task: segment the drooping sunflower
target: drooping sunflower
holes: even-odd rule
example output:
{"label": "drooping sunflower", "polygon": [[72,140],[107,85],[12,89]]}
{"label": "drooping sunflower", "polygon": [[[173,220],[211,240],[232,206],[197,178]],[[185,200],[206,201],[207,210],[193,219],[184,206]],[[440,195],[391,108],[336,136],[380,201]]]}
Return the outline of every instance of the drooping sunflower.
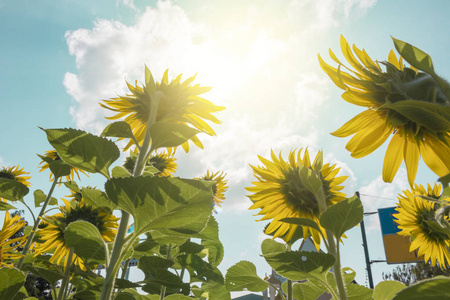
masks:
{"label": "drooping sunflower", "polygon": [[195,178],[200,180],[215,181],[215,183],[212,188],[213,193],[214,197],[214,202],[213,207],[217,206],[221,208],[221,202],[222,204],[224,199],[225,201],[225,193],[228,188],[227,184],[227,180],[225,180],[226,175],[223,171],[219,171],[215,173],[213,173],[208,170],[207,170],[206,174],[199,178]]}
{"label": "drooping sunflower", "polygon": [[[23,171],[23,168],[19,170],[19,165],[16,166],[10,167],[3,167],[0,171],[0,178],[11,179],[9,180],[14,180],[23,184],[28,187],[32,186],[28,180],[32,177],[30,176],[22,176],[31,173]],[[0,201],[5,202],[6,202],[6,199],[0,197]]]}
{"label": "drooping sunflower", "polygon": [[17,259],[23,256],[23,255],[14,251],[17,248],[26,242],[26,236],[22,236],[17,238],[10,239],[14,234],[26,226],[26,221],[22,219],[19,215],[16,215],[11,218],[10,213],[6,210],[3,227],[0,232],[0,267],[5,266],[9,267],[13,267],[12,261],[11,263],[10,260]]}
{"label": "drooping sunflower", "polygon": [[[100,105],[105,108],[117,112],[117,114],[106,119],[115,120],[123,118],[131,127],[136,140],[141,144],[145,136],[148,121],[150,114],[152,98],[159,92],[163,95],[158,108],[156,116],[156,122],[165,122],[182,124],[190,126],[210,135],[215,135],[214,130],[204,121],[207,120],[220,125],[220,121],[212,114],[226,108],[215,105],[209,101],[199,96],[209,91],[211,87],[201,87],[199,84],[191,85],[195,78],[195,76],[189,78],[183,82],[181,80],[182,74],[178,75],[175,79],[169,82],[168,75],[168,70],[165,71],[161,81],[155,83],[151,74],[147,67],[145,67],[146,77],[146,83],[141,87],[136,82],[134,86],[126,82],[131,93],[124,96],[103,101]],[[203,149],[201,141],[195,136],[190,139],[194,144]],[[124,152],[131,147],[134,143],[131,139],[124,149]],[[187,153],[189,149],[188,141],[181,145]]]}
{"label": "drooping sunflower", "polygon": [[[263,165],[257,167],[251,166],[258,181],[254,182],[252,187],[245,188],[254,194],[248,196],[254,204],[248,209],[262,209],[257,215],[264,215],[259,221],[272,219],[264,233],[273,235],[273,238],[281,237],[288,243],[299,226],[279,221],[285,218],[307,218],[316,222],[325,236],[325,231],[320,225],[319,221],[320,213],[319,202],[315,195],[306,188],[303,184],[300,175],[301,169],[307,168],[315,172],[322,182],[326,205],[330,206],[343,200],[347,197],[344,193],[340,192],[344,187],[339,185],[347,179],[347,176],[342,176],[336,177],[340,169],[328,163],[323,165],[319,162],[322,158],[322,151],[318,152],[312,165],[309,154],[306,148],[303,157],[301,156],[302,148],[297,152],[291,150],[287,162],[283,159],[280,152],[279,157],[271,150],[271,160],[258,156]],[[305,226],[303,229],[303,239],[312,236],[316,249],[320,249],[321,234],[315,230]],[[321,168],[317,171],[315,168]]]}
{"label": "drooping sunflower", "polygon": [[[46,151],[44,155],[37,155],[43,160],[39,163],[43,165],[39,167],[41,172],[47,169],[49,169],[49,164],[53,162],[54,161],[61,160],[61,159],[55,150],[48,150],[50,151]],[[70,169],[70,174],[66,176],[65,176],[67,181],[69,181],[74,180],[75,176],[76,173],[78,180],[80,180],[80,177],[79,172],[80,172],[89,177],[89,176],[85,171],[71,166]],[[50,181],[54,181],[54,176],[51,172],[49,176]],[[62,182],[62,177],[60,179]]]}
{"label": "drooping sunflower", "polygon": [[[70,223],[77,221],[86,221],[97,227],[104,241],[111,242],[115,239],[118,218],[99,208],[94,208],[83,201],[78,202],[62,199],[65,205],[59,207],[60,213],[50,216],[43,217],[43,226],[37,232],[42,243],[36,246],[35,251],[35,255],[39,255],[45,253],[53,252],[52,256],[49,261],[52,263],[67,265],[68,261],[70,249],[66,244],[64,237],[64,231]],[[74,254],[71,262],[77,265],[84,270],[86,269],[84,263],[79,257]]]}
{"label": "drooping sunflower", "polygon": [[30,176],[22,176],[31,173],[27,172],[26,172],[22,169],[24,168],[19,169],[19,165],[11,167],[3,167],[0,171],[0,178],[4,178],[14,180],[23,184],[28,187],[32,186],[28,180],[32,177]]}
{"label": "drooping sunflower", "polygon": [[[159,177],[172,177],[175,172],[177,167],[176,160],[173,156],[173,152],[169,153],[163,152],[156,152],[151,155],[148,159],[146,164],[144,168],[144,175],[148,173],[155,175]],[[123,166],[127,169],[130,174],[133,174],[137,158],[138,153],[131,150],[129,158],[128,156]]]}
{"label": "drooping sunflower", "polygon": [[[438,200],[441,193],[441,186],[435,183],[433,189],[428,183],[427,190],[421,185],[415,184],[413,189],[403,191],[403,195],[399,194],[398,198],[399,202],[396,210],[398,213],[393,215],[398,226],[401,231],[397,234],[405,236],[410,236],[412,242],[410,248],[411,252],[417,250],[419,256],[424,255],[425,262],[430,261],[434,267],[437,262],[442,269],[450,264],[450,254],[449,250],[450,244],[450,240],[446,233],[439,231],[440,227],[435,220],[435,212],[439,206],[436,202],[425,200],[419,196],[427,196]],[[444,198],[443,201],[450,202],[449,198]]]}
{"label": "drooping sunflower", "polygon": [[[343,36],[341,36],[341,49],[344,56],[353,69],[347,67],[339,61],[333,52],[329,51],[331,57],[338,65],[337,69],[324,62],[319,54],[319,61],[322,68],[336,85],[346,91],[341,95],[345,101],[368,109],[353,118],[332,134],[338,137],[346,137],[354,135],[346,145],[346,149],[350,151],[352,157],[361,158],[371,153],[384,143],[391,135],[392,137],[386,152],[383,166],[382,177],[385,182],[392,182],[403,160],[406,166],[409,184],[413,185],[417,171],[420,155],[428,167],[440,177],[450,173],[450,139],[448,121],[450,114],[449,100],[442,92],[438,84],[429,74],[419,71],[413,67],[406,67],[401,56],[398,60],[392,49],[389,54],[387,62],[378,62],[371,59],[364,49],[360,50],[355,45],[351,48]],[[384,69],[380,65],[384,65]]]}

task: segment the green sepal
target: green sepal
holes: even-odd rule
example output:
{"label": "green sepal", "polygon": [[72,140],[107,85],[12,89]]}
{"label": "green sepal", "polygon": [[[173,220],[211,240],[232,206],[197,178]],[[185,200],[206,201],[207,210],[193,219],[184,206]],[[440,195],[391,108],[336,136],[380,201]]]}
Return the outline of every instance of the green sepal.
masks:
{"label": "green sepal", "polygon": [[401,56],[411,65],[420,70],[429,74],[434,74],[434,69],[431,57],[428,54],[412,45],[403,41],[396,39],[392,37],[396,49]]}
{"label": "green sepal", "polygon": [[86,263],[92,263],[101,264],[105,262],[106,256],[106,246],[97,227],[90,223],[85,221],[76,221],[69,224],[64,231],[64,236],[67,247],[74,249],[74,253]]}
{"label": "green sepal", "polygon": [[[34,198],[35,207],[40,207],[42,202],[43,203],[46,200],[47,196],[42,190],[39,189],[33,192]],[[51,197],[49,201],[49,205],[57,205],[57,199],[53,197]]]}
{"label": "green sepal", "polygon": [[93,135],[81,130],[71,129],[64,128],[66,129],[42,129],[47,133],[47,138],[50,143],[57,152],[60,158],[70,165],[85,171],[93,173],[100,173],[109,179],[109,166],[120,157],[120,152],[115,143],[105,138]]}
{"label": "green sepal", "polygon": [[394,281],[386,280],[388,281],[383,281],[377,284],[374,289],[373,294],[373,300],[389,300],[393,298],[396,294],[405,288],[404,284],[398,281]]}
{"label": "green sepal", "polygon": [[16,201],[22,199],[23,199],[24,196],[28,194],[29,190],[29,188],[25,185],[24,184],[14,180],[5,178],[0,178],[0,197],[11,201]]}
{"label": "green sepal", "polygon": [[352,196],[354,197],[349,198],[330,206],[320,217],[320,223],[322,227],[331,231],[335,236],[339,240],[346,231],[352,228],[358,224],[362,221],[364,212],[362,204],[360,200],[357,196]]}
{"label": "green sepal", "polygon": [[194,128],[181,124],[165,122],[156,122],[150,127],[150,132],[152,139],[151,151],[159,148],[170,147],[175,147],[179,146],[187,141],[197,134],[202,132]]}
{"label": "green sepal", "polygon": [[5,202],[0,201],[0,211],[7,211],[12,209],[16,209],[17,208]]}
{"label": "green sepal", "polygon": [[202,231],[205,227],[211,213],[212,201],[213,201],[212,188],[213,182],[164,177],[165,178],[144,176],[139,177],[121,178],[113,178],[107,181],[105,185],[105,190],[109,198],[118,206],[132,215],[135,222],[135,233],[139,235],[151,230],[159,230],[165,233],[172,231],[180,234],[191,235]]}
{"label": "green sepal", "polygon": [[2,267],[0,270],[0,299],[11,299],[18,293],[25,282],[26,275],[19,270],[14,268]]}
{"label": "green sepal", "polygon": [[147,90],[150,95],[154,93],[156,90],[156,84],[155,82],[152,74],[148,67],[145,64],[145,86]]}
{"label": "green sepal", "polygon": [[241,291],[246,290],[256,292],[267,290],[268,286],[268,282],[262,279],[257,275],[256,268],[254,264],[248,261],[240,261],[228,269],[225,277],[226,279],[226,288],[230,291]]}
{"label": "green sepal", "polygon": [[305,167],[304,167],[299,170],[299,173],[301,182],[306,189],[317,197],[318,197],[320,193],[320,189],[322,188],[322,182],[321,180],[315,172],[309,168]]}
{"label": "green sepal", "polygon": [[95,208],[100,208],[110,211],[108,212],[113,212],[117,207],[107,196],[104,192],[96,189],[84,187],[81,191],[82,196],[86,203],[90,205]]}
{"label": "green sepal", "polygon": [[447,236],[443,239],[450,239],[450,229],[446,227],[442,227],[437,220],[423,220],[427,225],[429,231],[430,229],[433,233],[434,234],[440,234],[445,235]]}
{"label": "green sepal", "polygon": [[410,120],[418,124],[423,127],[435,132],[443,132],[450,131],[450,107],[448,107],[438,104],[421,101],[413,100],[404,100],[399,102],[391,103],[386,103],[383,107],[393,110]]}
{"label": "green sepal", "polygon": [[100,135],[102,137],[112,137],[125,138],[129,138],[133,139],[134,137],[132,130],[130,126],[127,122],[123,121],[119,121],[108,124]]}

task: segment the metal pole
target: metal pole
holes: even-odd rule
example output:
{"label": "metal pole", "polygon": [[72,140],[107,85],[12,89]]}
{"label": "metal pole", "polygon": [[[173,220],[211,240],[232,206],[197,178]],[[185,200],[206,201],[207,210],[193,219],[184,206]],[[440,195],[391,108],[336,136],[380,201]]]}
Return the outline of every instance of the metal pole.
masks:
{"label": "metal pole", "polygon": [[[366,265],[366,269],[368,274],[369,288],[373,289],[374,288],[373,283],[372,272],[371,268],[371,264],[369,256],[367,241],[366,236],[364,222],[364,218],[360,223],[360,225],[362,237],[363,244],[362,245],[364,249]],[[358,192],[357,190],[356,195],[359,199],[360,197],[359,190]]]}

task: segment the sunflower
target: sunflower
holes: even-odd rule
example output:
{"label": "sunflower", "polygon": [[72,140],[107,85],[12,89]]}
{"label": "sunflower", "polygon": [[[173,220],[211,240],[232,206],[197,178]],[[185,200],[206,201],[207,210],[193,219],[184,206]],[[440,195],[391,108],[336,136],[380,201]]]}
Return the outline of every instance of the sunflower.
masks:
{"label": "sunflower", "polygon": [[[14,180],[23,184],[28,187],[32,186],[31,185],[29,181],[27,180],[31,178],[31,176],[24,176],[22,175],[29,174],[31,173],[23,171],[23,168],[19,169],[19,165],[12,167],[3,167],[0,171],[0,178],[11,179],[9,180]],[[0,196],[0,201],[5,202],[7,200],[1,197]]]}
{"label": "sunflower", "polygon": [[[302,158],[300,149],[296,154],[295,150],[290,152],[287,161],[283,160],[281,153],[277,156],[272,149],[271,154],[272,162],[268,159],[258,156],[263,165],[257,167],[251,166],[258,181],[253,182],[254,186],[245,188],[254,194],[248,196],[254,204],[248,209],[262,209],[257,215],[265,215],[258,221],[272,219],[265,231],[266,234],[272,234],[273,238],[281,237],[288,243],[299,226],[279,221],[284,218],[307,218],[316,222],[325,236],[325,230],[321,227],[319,222],[320,212],[318,200],[315,195],[304,186],[300,177],[300,172],[302,168],[307,168],[313,171],[321,180],[327,206],[337,203],[345,199],[346,195],[340,191],[345,187],[339,185],[347,179],[347,176],[334,177],[338,174],[340,169],[334,165],[326,164],[322,166],[320,162],[322,157],[322,151],[317,154],[312,165],[307,148]],[[303,229],[303,239],[312,236],[316,249],[320,249],[320,233],[315,230],[305,226]],[[321,168],[317,171],[315,168]]]}
{"label": "sunflower", "polygon": [[213,206],[215,207],[216,206],[221,207],[221,204],[225,198],[224,194],[228,188],[227,184],[227,180],[225,180],[226,173],[222,172],[224,171],[219,171],[215,173],[210,173],[208,169],[206,173],[207,174],[202,177],[195,179],[211,181],[215,181],[215,183],[212,188],[214,198],[214,202]]}
{"label": "sunflower", "polygon": [[2,178],[14,180],[23,184],[28,187],[32,186],[31,185],[29,181],[27,180],[31,178],[31,176],[24,176],[22,175],[29,174],[31,173],[23,171],[23,168],[19,169],[19,165],[12,167],[3,167],[0,171],[0,178]]}
{"label": "sunflower", "polygon": [[[38,168],[42,169],[40,171],[40,172],[45,171],[43,170],[49,169],[49,164],[53,162],[54,161],[61,160],[61,159],[55,150],[49,150],[51,151],[46,151],[44,155],[38,155],[40,156],[42,160],[40,164],[44,164]],[[76,174],[78,178],[79,181],[80,179],[79,172],[80,172],[89,177],[89,176],[85,171],[71,166],[70,169],[70,174],[66,176],[65,176],[67,181],[75,180],[74,179],[74,175]],[[54,180],[54,176],[51,172],[49,178],[51,182],[52,181]]]}
{"label": "sunflower", "polygon": [[23,255],[19,253],[15,253],[14,250],[26,242],[26,236],[23,236],[16,238],[11,239],[12,236],[26,226],[26,221],[22,219],[19,215],[16,215],[11,218],[10,213],[6,210],[3,227],[0,232],[0,267],[5,266],[10,267],[14,266],[5,262],[6,260],[10,260],[19,258],[23,256]]}
{"label": "sunflower", "polygon": [[[173,177],[173,173],[175,173],[177,167],[176,160],[173,156],[174,153],[156,152],[149,157],[145,166],[143,175],[149,174],[158,176],[159,177]],[[127,157],[125,162],[123,166],[125,167],[130,174],[133,174],[135,166],[137,159],[138,153],[132,150],[129,157]]]}
{"label": "sunflower", "polygon": [[[59,207],[60,213],[50,216],[43,217],[43,227],[37,231],[42,243],[36,246],[36,256],[48,252],[54,251],[49,261],[52,263],[60,264],[62,262],[66,267],[70,249],[66,244],[64,237],[64,232],[68,225],[75,221],[86,221],[97,227],[104,241],[111,242],[115,239],[118,218],[110,214],[99,208],[94,208],[82,201],[78,202],[72,202],[62,199],[65,205]],[[86,269],[84,263],[75,253],[71,262],[77,265],[84,270]]]}
{"label": "sunflower", "polygon": [[[392,182],[403,160],[406,166],[409,184],[413,185],[417,171],[420,155],[431,170],[441,177],[450,172],[450,138],[448,125],[449,101],[442,92],[435,80],[429,75],[414,68],[404,66],[402,56],[398,60],[392,49],[389,54],[387,63],[382,61],[385,71],[381,68],[380,63],[372,60],[364,49],[360,50],[355,45],[351,48],[343,36],[341,36],[341,49],[344,56],[353,69],[348,68],[339,61],[333,52],[329,51],[331,58],[339,65],[337,69],[325,63],[319,55],[319,61],[322,68],[336,85],[346,91],[341,95],[345,101],[368,109],[353,118],[332,134],[338,137],[346,137],[355,134],[347,144],[346,149],[350,151],[352,157],[359,158],[366,156],[378,148],[392,135],[391,139],[386,152],[383,166],[382,177],[385,182]],[[346,69],[348,73],[341,70]]]}
{"label": "sunflower", "polygon": [[[147,123],[149,118],[152,98],[158,91],[163,95],[158,108],[156,118],[156,122],[167,122],[187,125],[195,128],[210,135],[215,135],[214,131],[204,120],[219,124],[220,122],[212,113],[226,109],[223,107],[214,105],[209,101],[198,96],[204,93],[208,92],[211,88],[198,85],[191,85],[195,78],[195,76],[189,78],[183,82],[181,80],[181,74],[173,80],[169,82],[168,77],[168,70],[165,71],[161,81],[155,83],[151,74],[146,66],[146,83],[143,87],[139,87],[136,80],[135,87],[127,82],[128,87],[131,93],[124,96],[103,101],[100,105],[105,108],[117,112],[117,114],[106,119],[115,120],[125,117],[124,121],[128,123],[131,127],[134,135],[139,143],[143,142],[146,133]],[[203,149],[202,142],[195,136],[190,139],[194,144]],[[124,149],[126,152],[134,143],[131,139]],[[189,149],[188,141],[181,145],[187,153]]]}
{"label": "sunflower", "polygon": [[[401,231],[397,234],[411,237],[412,242],[410,248],[411,252],[417,250],[419,256],[424,255],[425,261],[430,261],[434,267],[438,261],[441,268],[445,268],[450,262],[450,252],[449,254],[450,240],[448,235],[443,232],[439,231],[439,226],[436,221],[435,216],[435,212],[439,206],[436,202],[425,200],[419,196],[427,196],[438,200],[441,193],[441,186],[435,183],[433,189],[428,183],[427,190],[421,185],[415,184],[413,189],[403,191],[403,195],[398,196],[399,203],[396,209],[398,213],[393,215],[398,226]],[[441,201],[447,201],[450,206],[450,200],[445,198]]]}

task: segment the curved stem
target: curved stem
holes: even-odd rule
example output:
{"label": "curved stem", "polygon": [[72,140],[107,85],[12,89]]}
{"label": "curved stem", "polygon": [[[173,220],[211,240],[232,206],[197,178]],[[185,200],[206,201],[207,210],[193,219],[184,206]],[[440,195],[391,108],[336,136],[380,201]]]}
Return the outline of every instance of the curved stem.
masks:
{"label": "curved stem", "polygon": [[64,277],[62,281],[60,289],[58,295],[58,300],[63,300],[70,280],[70,269],[72,264],[72,260],[74,252],[73,248],[70,248],[69,254],[68,256],[66,265],[65,270]]}
{"label": "curved stem", "polygon": [[333,267],[334,269],[334,275],[339,295],[339,299],[342,300],[347,300],[347,296],[341,268],[340,261],[339,240],[337,246],[333,235],[331,231],[327,230],[327,234],[330,247],[331,253],[335,258],[335,263]]}
{"label": "curved stem", "polygon": [[[122,254],[124,253],[123,248],[125,241],[130,215],[126,210],[121,210],[122,215],[110,259],[110,262],[106,269],[105,281],[103,285],[101,296],[101,300],[110,300],[112,297],[115,280],[121,262]],[[137,177],[141,175],[145,167],[147,154],[150,148],[151,139],[150,128],[155,123],[161,95],[161,92],[156,92],[151,99],[149,117],[147,124],[146,132],[142,146],[139,148],[139,153],[133,174],[133,177]]]}
{"label": "curved stem", "polygon": [[30,207],[24,202],[26,201],[21,201],[21,202],[28,210],[31,214],[32,216],[33,222],[36,223],[36,219],[34,214]]}
{"label": "curved stem", "polygon": [[27,240],[27,242],[24,247],[22,253],[24,255],[19,261],[17,265],[17,269],[21,269],[26,255],[28,253],[34,238],[35,234],[36,231],[40,222],[40,218],[42,217],[51,198],[51,196],[57,184],[58,178],[55,178],[55,179],[45,200],[38,216],[35,220],[34,225]]}

